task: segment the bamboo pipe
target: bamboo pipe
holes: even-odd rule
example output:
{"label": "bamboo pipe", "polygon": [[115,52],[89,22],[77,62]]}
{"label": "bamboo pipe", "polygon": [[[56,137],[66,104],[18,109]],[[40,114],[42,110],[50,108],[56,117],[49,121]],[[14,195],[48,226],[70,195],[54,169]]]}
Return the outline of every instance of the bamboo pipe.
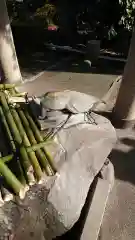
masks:
{"label": "bamboo pipe", "polygon": [[[12,136],[7,122],[5,117],[4,114],[2,107],[0,105],[0,113],[1,119],[7,134],[10,144],[12,150],[14,154],[11,154],[7,156],[3,157],[2,161],[4,162],[8,162],[13,159],[14,155],[16,152],[16,147]],[[22,168],[18,160],[18,162],[15,163],[18,165],[18,169],[20,170],[20,174],[19,179],[23,185],[26,185],[26,181],[24,176]]]}
{"label": "bamboo pipe", "polygon": [[10,84],[6,83],[8,84],[0,84],[0,90],[9,90],[16,87],[22,85],[20,83],[16,84]]}
{"label": "bamboo pipe", "polygon": [[25,191],[23,186],[20,182],[11,171],[1,160],[0,162],[0,172],[1,174],[5,179],[8,184],[13,190],[15,193],[15,194],[19,195],[19,196],[21,199],[24,198],[25,194]]}
{"label": "bamboo pipe", "polygon": [[13,138],[12,137],[10,130],[5,117],[4,114],[2,107],[0,105],[0,112],[1,120],[7,133],[8,138],[10,142],[10,145],[13,151],[16,151],[16,149]]}
{"label": "bamboo pipe", "polygon": [[47,145],[52,142],[51,140],[47,140],[47,141],[35,144],[30,147],[28,147],[26,148],[27,152],[36,151],[41,148],[42,148],[46,145]]}
{"label": "bamboo pipe", "polygon": [[[11,112],[15,122],[17,126],[20,133],[20,135],[22,139],[22,145],[23,143],[25,147],[30,147],[31,145],[28,138],[24,128],[20,120],[19,116],[17,112],[14,108],[11,108],[10,110]],[[35,154],[34,152],[29,152],[28,154],[32,167],[33,167],[36,178],[39,181],[41,179],[42,175],[42,171],[39,164]]]}
{"label": "bamboo pipe", "polygon": [[[44,142],[43,138],[40,133],[35,123],[27,111],[25,111],[25,115],[29,122],[33,132],[34,132],[36,140],[39,142]],[[48,161],[50,165],[54,172],[55,174],[57,171],[57,169],[50,155],[47,151],[45,147],[45,145],[43,148],[46,158]]]}
{"label": "bamboo pipe", "polygon": [[11,113],[5,97],[4,93],[0,92],[0,99],[3,106],[3,108],[7,122],[14,137],[16,143],[20,146],[21,146],[20,148],[20,152],[22,163],[23,169],[25,172],[25,176],[28,182],[30,182],[33,180],[27,175],[30,165],[30,164],[27,152],[26,151],[26,150],[22,144],[22,140],[20,134],[14,121],[13,117]]}
{"label": "bamboo pipe", "polygon": [[[18,108],[18,112],[20,116],[20,118],[21,118],[24,125],[25,129],[27,129],[27,133],[30,141],[32,145],[38,144],[37,143],[37,142],[34,135],[32,129],[31,131],[31,126],[28,121],[23,112],[20,108]],[[44,154],[41,149],[37,149],[36,153],[40,160],[42,165],[45,170],[47,174],[48,175],[52,175],[53,171],[52,173],[51,167],[50,167],[45,155]]]}

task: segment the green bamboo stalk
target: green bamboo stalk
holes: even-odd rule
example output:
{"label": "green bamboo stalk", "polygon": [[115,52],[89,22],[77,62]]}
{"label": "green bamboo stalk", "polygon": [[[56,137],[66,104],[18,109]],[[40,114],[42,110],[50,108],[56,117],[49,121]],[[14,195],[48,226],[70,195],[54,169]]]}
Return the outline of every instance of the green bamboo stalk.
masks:
{"label": "green bamboo stalk", "polygon": [[0,99],[3,106],[4,113],[8,124],[13,135],[16,143],[19,145],[17,146],[21,146],[20,148],[20,152],[22,163],[23,169],[25,172],[25,177],[27,181],[27,182],[31,182],[32,180],[30,176],[28,175],[27,175],[30,165],[29,158],[27,153],[26,150],[22,144],[22,140],[19,132],[16,125],[12,115],[10,111],[9,107],[6,100],[5,95],[4,93],[0,92]]}
{"label": "green bamboo stalk", "polygon": [[[2,181],[1,179],[0,186],[0,208],[4,203],[4,201],[2,195]],[[0,156],[1,158],[2,154],[0,151]],[[1,175],[1,174],[0,173],[0,175]]]}
{"label": "green bamboo stalk", "polygon": [[[23,124],[27,132],[27,134],[29,138],[30,142],[33,146],[34,143],[34,145],[38,143],[37,142],[34,135],[32,129],[31,131],[31,127],[26,117],[25,116],[25,115],[21,109],[19,108],[18,107],[18,112],[22,121]],[[48,175],[52,175],[52,171],[48,162],[44,154],[41,149],[37,149],[36,153],[38,157],[39,158],[41,163],[47,174]],[[29,150],[28,152],[30,152]]]}
{"label": "green bamboo stalk", "polygon": [[[51,157],[44,147],[45,157],[43,155],[41,151],[39,151],[37,152],[38,156],[39,157],[42,164],[46,171],[46,174],[47,172],[50,176],[50,173],[53,173],[57,171],[57,169],[53,162],[52,158]],[[25,128],[27,128],[27,133],[29,137],[31,144],[35,144],[37,143],[32,131],[31,130],[31,126],[29,126],[29,123],[23,112],[23,111],[19,110],[21,111],[21,115],[23,124],[25,124]],[[41,136],[39,131],[37,127],[32,118],[31,118],[35,127],[39,133],[39,135],[37,132],[37,140],[41,142],[45,141],[43,139],[43,137],[41,140],[39,136]],[[13,94],[15,94],[15,89],[12,90]],[[51,165],[51,169],[49,165],[49,163]],[[48,165],[47,163],[48,161]]]}
{"label": "green bamboo stalk", "polygon": [[[5,117],[4,114],[2,107],[0,105],[0,116],[5,129],[8,137],[11,148],[14,154],[16,153],[16,148],[12,135],[10,131],[10,129],[7,122]],[[19,175],[19,179],[23,185],[26,185],[26,181],[24,176],[22,168],[19,162],[20,161],[16,161],[17,166],[18,164]],[[3,158],[3,162],[8,162],[13,159],[14,155],[12,153],[11,155],[4,157]]]}
{"label": "green bamboo stalk", "polygon": [[10,90],[12,96],[21,97],[26,96],[27,92],[19,92],[14,88],[18,85],[14,85],[16,86],[11,89]]}
{"label": "green bamboo stalk", "polygon": [[23,186],[20,182],[11,171],[1,160],[0,162],[0,172],[2,176],[3,176],[10,187],[14,190],[15,194],[19,195],[21,199],[23,197],[22,194]]}
{"label": "green bamboo stalk", "polygon": [[16,94],[16,91],[14,86],[13,88],[7,89],[9,91],[10,95],[12,95]]}
{"label": "green bamboo stalk", "polygon": [[9,90],[13,88],[15,88],[15,87],[20,85],[20,83],[18,84],[0,84],[0,90],[8,90],[9,88]]}
{"label": "green bamboo stalk", "polygon": [[12,154],[2,157],[0,157],[0,161],[4,162],[5,163],[9,162],[14,158],[14,154]]}
{"label": "green bamboo stalk", "polygon": [[1,120],[3,124],[7,134],[8,138],[10,142],[10,145],[13,151],[16,151],[16,149],[13,138],[12,137],[10,130],[5,117],[4,114],[2,107],[0,105],[0,114]]}
{"label": "green bamboo stalk", "polygon": [[[40,133],[40,132],[37,127],[35,123],[27,111],[25,111],[25,115],[28,120],[30,124],[31,128],[33,131],[35,135],[36,140],[39,142],[44,142],[43,138]],[[58,172],[57,171],[57,169],[50,155],[47,151],[45,147],[45,145],[43,148],[46,158],[48,161],[50,165],[53,170],[54,173]]]}
{"label": "green bamboo stalk", "polygon": [[21,140],[20,134],[15,123],[11,113],[5,97],[5,94],[1,92],[0,93],[0,99],[3,106],[4,113],[6,118],[9,125],[12,130],[11,131],[14,136],[15,140],[17,143],[22,144],[22,138]]}
{"label": "green bamboo stalk", "polygon": [[[35,151],[34,152],[41,148],[45,147],[44,146],[49,144],[50,142],[51,144],[51,141],[47,141],[45,142],[36,144],[32,146],[26,147],[26,151],[29,152]],[[3,161],[5,163],[9,162],[14,158],[14,154],[9,154],[9,155],[2,157],[0,157],[0,161]]]}
{"label": "green bamboo stalk", "polygon": [[[10,109],[10,110],[14,119],[15,122],[17,126],[20,133],[20,135],[22,139],[22,145],[23,143],[25,147],[30,147],[31,145],[26,133],[24,128],[22,124],[18,114],[16,110],[13,108]],[[42,176],[42,171],[39,164],[35,154],[34,152],[29,152],[28,154],[29,158],[34,170],[37,180],[40,180]]]}
{"label": "green bamboo stalk", "polygon": [[25,97],[27,93],[26,92],[18,93],[12,92],[12,96],[15,97]]}
{"label": "green bamboo stalk", "polygon": [[50,144],[48,143],[52,143],[52,141],[46,141],[44,142],[38,143],[33,145],[30,147],[28,147],[26,148],[27,152],[36,151],[41,148],[45,147],[43,146]]}
{"label": "green bamboo stalk", "polygon": [[[23,166],[23,170],[20,163],[18,160],[17,162],[19,173],[19,177],[20,181],[24,184],[22,185],[26,185],[26,181],[27,179],[27,182],[31,185],[33,185],[34,181],[35,183],[34,178],[34,174],[33,176],[32,172],[29,171],[30,167],[28,155],[25,149],[23,148],[25,147],[21,147],[20,152],[21,154],[20,155],[25,156],[26,159],[27,157],[28,166],[25,161],[24,163],[24,159],[22,163],[24,164],[22,164]],[[6,121],[6,119],[4,119],[5,117],[3,112],[3,117],[5,125],[5,127],[8,131],[9,135],[9,138],[12,139],[12,134],[11,136],[10,130]],[[15,94],[16,93],[15,88],[11,88],[10,91],[11,94]],[[16,152],[16,146],[14,145],[11,146],[14,152],[14,149]],[[23,171],[24,168],[24,172],[26,171],[25,178],[24,176]],[[27,171],[25,169],[26,166]],[[26,176],[26,180],[25,179]]]}

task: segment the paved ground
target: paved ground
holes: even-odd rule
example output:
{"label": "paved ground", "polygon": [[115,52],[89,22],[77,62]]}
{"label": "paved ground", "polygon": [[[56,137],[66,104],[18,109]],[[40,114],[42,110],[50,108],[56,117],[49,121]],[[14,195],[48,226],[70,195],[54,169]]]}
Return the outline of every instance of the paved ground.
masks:
{"label": "paved ground", "polygon": [[[126,130],[117,130],[118,140],[116,145],[111,154],[110,158],[114,165],[116,178],[114,187],[110,196],[108,204],[104,218],[102,229],[102,240],[131,240],[135,239],[135,226],[134,228],[135,220],[135,177],[135,135],[134,131]],[[57,90],[70,89],[83,92],[94,95],[98,97],[102,97],[107,90],[109,86],[113,79],[119,74],[121,70],[116,72],[109,68],[110,65],[104,64],[105,68],[102,68],[100,64],[96,69],[94,68],[87,68],[86,64],[83,68],[80,62],[72,61],[72,62],[64,64],[64,66],[61,64],[53,69],[53,71],[45,71],[36,81],[27,83],[21,87],[21,91],[27,89],[30,94],[41,94],[47,91],[53,90]],[[104,69],[107,68],[107,73]]]}
{"label": "paved ground", "polygon": [[135,170],[134,172],[135,166],[135,132],[130,130],[117,130],[118,141],[115,148],[113,150],[111,156],[111,160],[114,165],[115,171],[115,176],[116,178],[114,187],[109,199],[108,205],[105,214],[103,223],[102,236],[102,240],[134,240],[135,238]]}
{"label": "paved ground", "polygon": [[[34,83],[34,89],[33,86],[33,82],[29,82],[26,84],[29,94],[39,95],[44,93],[48,91],[54,91],[64,90],[68,89],[82,92],[94,95],[98,97],[102,97],[109,87],[109,86],[113,80],[117,76],[110,76],[102,74],[100,76],[96,74],[84,74],[86,75],[79,73],[67,73],[63,72],[59,73],[50,72],[46,72],[41,76]],[[23,89],[23,88],[24,87],[20,88]]]}
{"label": "paved ground", "polygon": [[[82,57],[74,55],[64,54],[60,53],[60,54],[53,53],[50,55],[44,56],[44,54],[38,53],[32,57],[28,56],[27,59],[21,59],[20,62],[23,77],[25,82],[28,82],[27,86],[29,89],[30,93],[34,94],[36,93],[41,94],[47,91],[56,90],[60,90],[69,89],[83,92],[94,95],[101,98],[108,89],[113,80],[122,72],[123,67],[123,63],[115,63],[111,61],[99,60],[96,66],[91,67],[89,63],[84,61]],[[35,82],[33,87],[33,83],[28,83],[36,79],[34,78],[38,78]]]}

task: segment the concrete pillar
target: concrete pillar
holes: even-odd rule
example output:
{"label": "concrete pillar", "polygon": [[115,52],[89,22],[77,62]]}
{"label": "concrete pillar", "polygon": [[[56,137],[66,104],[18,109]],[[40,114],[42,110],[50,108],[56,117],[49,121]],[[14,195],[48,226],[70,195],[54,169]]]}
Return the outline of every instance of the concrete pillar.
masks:
{"label": "concrete pillar", "polygon": [[0,64],[4,73],[5,79],[5,81],[10,83],[14,83],[22,81],[22,79],[20,71],[15,49],[13,39],[12,33],[11,29],[10,24],[5,0],[0,0]]}
{"label": "concrete pillar", "polygon": [[127,123],[131,123],[135,121],[135,30],[134,28],[128,56],[127,62],[124,69],[123,79],[121,84],[117,99],[116,104],[114,108],[113,114],[113,118],[118,121],[120,121],[124,124],[121,124],[126,127],[129,124]]}

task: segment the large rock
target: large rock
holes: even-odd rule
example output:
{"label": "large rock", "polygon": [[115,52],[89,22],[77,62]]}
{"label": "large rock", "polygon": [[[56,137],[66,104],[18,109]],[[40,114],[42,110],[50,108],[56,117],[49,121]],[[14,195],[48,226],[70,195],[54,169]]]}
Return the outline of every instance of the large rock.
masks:
{"label": "large rock", "polygon": [[115,79],[112,83],[107,92],[103,97],[101,101],[100,101],[96,104],[95,105],[93,110],[96,112],[100,113],[103,112],[111,112],[113,109],[115,105],[118,95],[122,80],[122,76],[117,76],[119,77]]}
{"label": "large rock", "polygon": [[14,239],[20,240],[23,239],[44,239],[49,240],[64,233],[72,227],[79,217],[91,184],[97,174],[103,166],[106,159],[113,147],[116,141],[116,135],[115,130],[109,121],[103,117],[93,113],[86,114],[80,113],[71,117],[70,122],[67,122],[56,134],[54,144],[48,145],[48,150],[51,150],[52,153],[58,168],[58,173],[53,177],[45,177],[42,184],[33,186],[27,194],[23,202],[18,201],[6,203],[3,207],[0,208],[0,238],[7,234],[11,235],[11,233],[15,234]]}

